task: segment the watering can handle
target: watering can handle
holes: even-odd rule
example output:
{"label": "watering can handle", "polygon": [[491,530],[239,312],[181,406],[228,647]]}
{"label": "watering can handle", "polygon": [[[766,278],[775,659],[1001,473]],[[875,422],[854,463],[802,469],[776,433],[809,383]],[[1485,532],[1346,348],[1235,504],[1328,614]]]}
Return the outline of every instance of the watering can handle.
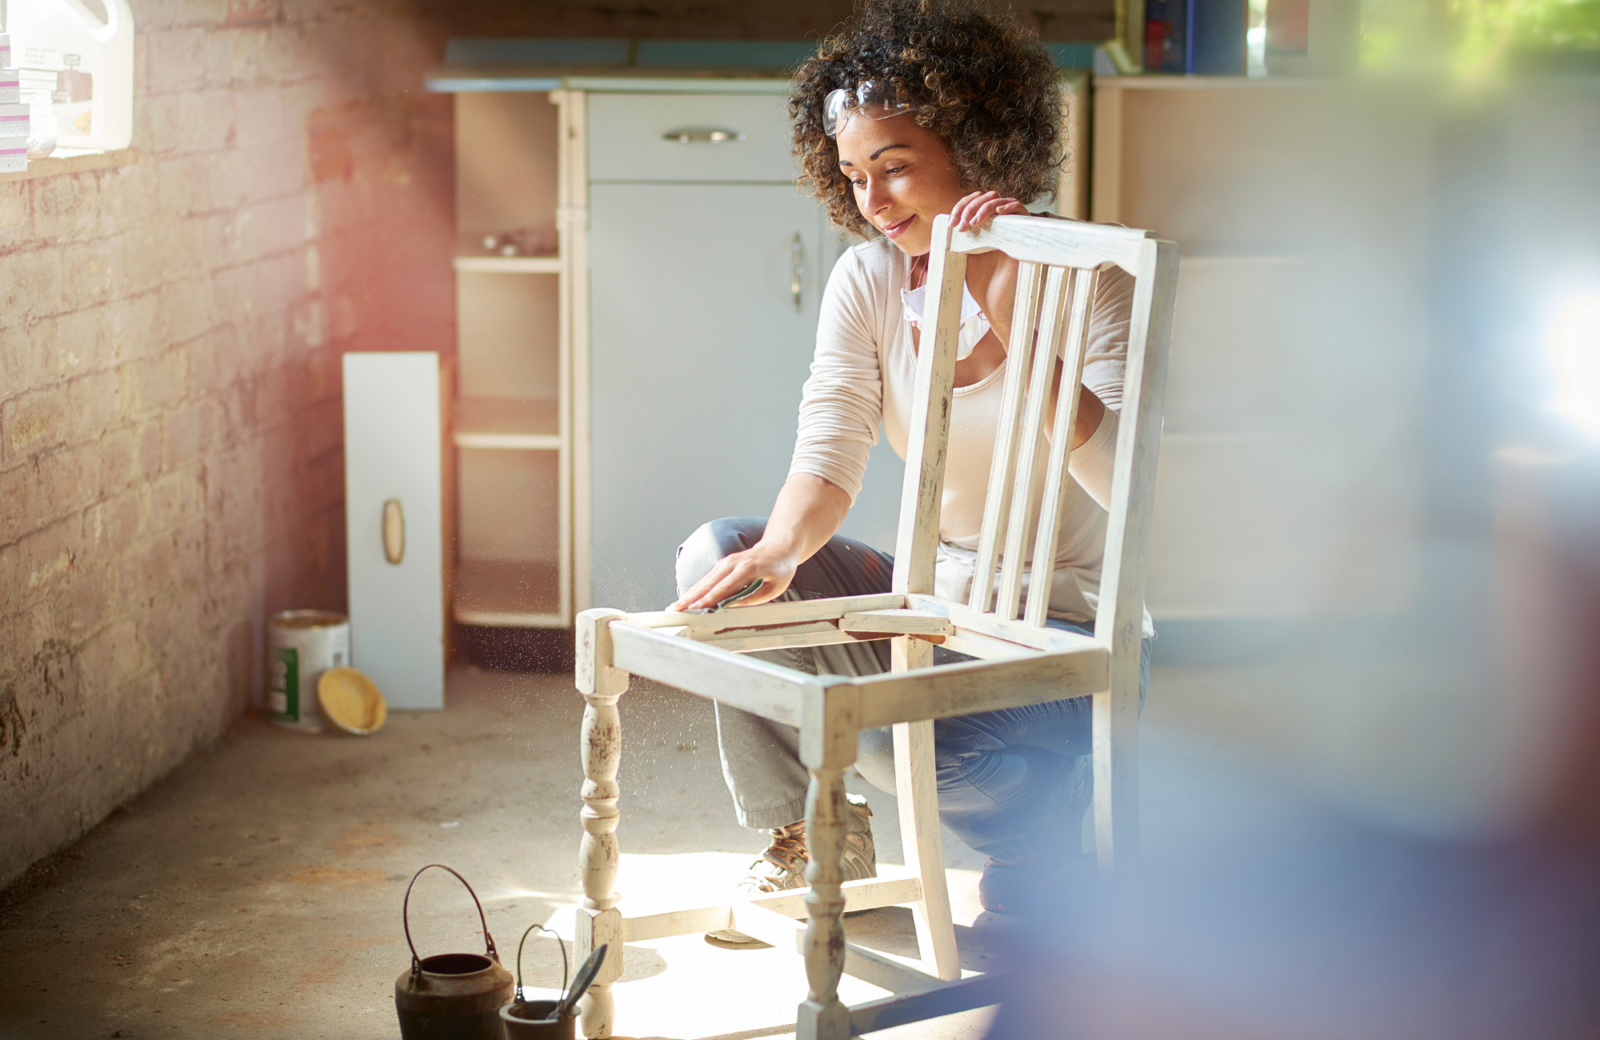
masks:
{"label": "watering can handle", "polygon": [[420,970],[420,961],[409,931],[409,897],[417,879],[426,870],[435,867],[445,870],[455,877],[466,887],[478,910],[486,942],[486,954],[498,963],[498,954],[493,940],[487,927],[485,915],[482,906],[470,884],[456,870],[441,864],[429,864],[418,870],[408,885],[403,904],[403,926],[408,945],[412,954],[412,974],[416,975]]}

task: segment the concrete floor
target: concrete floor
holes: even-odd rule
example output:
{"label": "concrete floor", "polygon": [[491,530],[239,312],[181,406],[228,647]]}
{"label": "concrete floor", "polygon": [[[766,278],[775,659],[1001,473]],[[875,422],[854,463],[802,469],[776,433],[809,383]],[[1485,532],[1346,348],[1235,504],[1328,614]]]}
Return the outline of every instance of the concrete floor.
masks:
{"label": "concrete floor", "polygon": [[[410,962],[401,930],[401,900],[410,875],[425,862],[449,863],[476,886],[503,958],[514,958],[518,936],[529,924],[551,922],[566,930],[580,888],[575,867],[579,771],[575,736],[583,706],[568,677],[460,669],[450,674],[448,711],[392,714],[383,733],[367,739],[285,732],[259,719],[242,719],[223,739],[0,900],[0,1035],[9,1038],[321,1038],[391,1040],[399,1034],[391,998],[395,979]],[[633,911],[648,911],[651,896],[713,900],[739,877],[762,843],[734,823],[720,775],[709,704],[665,688],[639,685],[625,697],[621,889]],[[788,1035],[806,986],[800,959],[777,950],[727,951],[690,936],[628,946],[626,975],[616,988],[619,1036],[739,1039]],[[1143,768],[1146,844],[1175,839],[1221,812],[1237,811],[1237,793],[1207,789],[1201,701],[1220,695],[1206,675],[1157,669],[1145,718]],[[421,954],[470,950],[482,940],[469,899],[449,876],[433,870],[416,886],[411,928]],[[976,904],[977,856],[947,837],[947,861],[965,969],[991,968],[1005,941]],[[891,908],[850,917],[851,939],[892,954],[916,953],[909,910]],[[991,1013],[980,1011],[876,1034],[883,1037],[964,1040],[982,1036]],[[894,801],[855,778],[851,787],[872,797],[880,863],[902,863]],[[529,986],[556,987],[560,969],[552,940],[534,938],[522,967]],[[846,977],[840,991],[852,1003],[883,995],[880,990]]]}

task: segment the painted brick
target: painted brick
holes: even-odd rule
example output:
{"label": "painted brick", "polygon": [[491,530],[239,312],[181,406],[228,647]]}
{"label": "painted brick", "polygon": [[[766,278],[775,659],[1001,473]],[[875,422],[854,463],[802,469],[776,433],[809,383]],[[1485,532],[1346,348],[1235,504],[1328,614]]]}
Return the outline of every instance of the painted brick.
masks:
{"label": "painted brick", "polygon": [[20,182],[0,189],[0,229],[15,240],[23,240],[30,237],[32,212],[31,201],[25,189]]}
{"label": "painted brick", "polygon": [[176,559],[176,535],[167,535],[155,539],[121,557],[116,564],[119,587],[128,591],[129,597],[125,602],[130,607],[144,606],[159,597],[175,583]]}
{"label": "painted brick", "polygon": [[264,89],[238,90],[232,91],[234,137],[231,143],[244,147],[263,145],[298,145],[298,141],[285,124],[281,90],[270,87]]}
{"label": "painted brick", "polygon": [[63,309],[62,292],[62,255],[52,247],[5,255],[0,261],[1,284],[0,293],[4,293],[5,311],[8,321],[59,314]]}
{"label": "painted brick", "polygon": [[18,540],[19,556],[14,591],[25,599],[30,599],[69,578],[77,562],[80,524],[73,519],[63,519],[50,524]]}
{"label": "painted brick", "polygon": [[163,468],[170,470],[178,468],[202,455],[214,441],[218,408],[210,398],[202,398],[185,403],[163,416]]}
{"label": "painted brick", "polygon": [[78,177],[55,177],[32,182],[33,198],[34,232],[42,238],[57,242],[75,241],[104,236],[103,223],[104,217],[97,206],[96,191],[89,190]]}
{"label": "painted brick", "polygon": [[234,114],[234,92],[224,86],[204,90],[186,91],[179,95],[174,125],[167,131],[172,135],[166,142],[177,152],[215,152],[233,143],[235,137]]}
{"label": "painted brick", "polygon": [[107,311],[102,328],[106,346],[106,354],[114,363],[153,356],[166,347],[168,341],[158,294],[151,292],[142,292],[113,303]]}
{"label": "painted brick", "polygon": [[183,342],[208,331],[217,324],[217,305],[211,278],[202,276],[175,280],[160,289],[160,306],[166,321],[168,335],[173,342]]}
{"label": "painted brick", "polygon": [[105,303],[127,287],[123,281],[124,259],[121,239],[109,238],[69,244],[61,247],[62,292],[65,298],[73,300],[80,305]]}
{"label": "painted brick", "polygon": [[98,485],[100,497],[117,493],[138,482],[144,474],[138,458],[138,447],[139,427],[120,426],[107,431],[96,444],[98,467]]}
{"label": "painted brick", "polygon": [[46,319],[41,322],[0,327],[0,393],[0,401],[26,388],[38,385],[56,376],[56,338],[55,319]]}
{"label": "painted brick", "polygon": [[237,331],[233,325],[220,325],[201,334],[184,345],[188,355],[188,376],[190,391],[196,394],[220,394],[240,377],[236,367]]}
{"label": "painted brick", "polygon": [[102,501],[84,512],[82,530],[77,543],[88,566],[106,566],[134,546],[145,526],[144,519],[146,511],[146,488],[141,486]]}
{"label": "painted brick", "polygon": [[131,391],[127,405],[128,413],[135,415],[142,415],[171,409],[187,395],[187,352],[180,348],[173,348],[161,355],[133,362],[123,368],[131,375]]}
{"label": "painted brick", "polygon": [[79,655],[79,681],[88,685],[91,690],[109,691],[117,688],[140,668],[142,657],[137,623],[130,618],[113,622],[89,637],[84,643]]}
{"label": "painted brick", "polygon": [[8,467],[31,455],[64,444],[69,433],[70,422],[65,395],[56,392],[36,391],[0,403],[0,445],[4,450],[0,463]]}
{"label": "painted brick", "polygon": [[75,643],[104,624],[114,607],[110,596],[111,580],[106,568],[92,570],[77,570],[70,582],[65,583],[51,600],[54,628],[57,635]]}
{"label": "painted brick", "polygon": [[207,57],[211,33],[204,28],[184,27],[142,34],[142,39],[150,55],[147,87],[151,94],[198,89],[207,84]]}
{"label": "painted brick", "polygon": [[[17,466],[0,472],[0,546],[7,546],[38,524],[39,511],[33,506],[37,482],[36,475],[32,466]],[[0,589],[8,590],[14,587],[4,573],[0,571]]]}
{"label": "painted brick", "polygon": [[75,444],[98,439],[101,434],[120,418],[124,401],[123,383],[128,373],[124,366],[115,370],[91,373],[74,379],[65,384],[68,415],[67,443]]}
{"label": "painted brick", "polygon": [[105,369],[116,362],[103,331],[103,321],[108,307],[92,307],[66,313],[55,319],[55,370],[61,377],[68,378],[90,371]]}
{"label": "painted brick", "polygon": [[59,451],[43,453],[35,458],[32,466],[37,482],[33,506],[36,518],[46,522],[79,512],[98,498],[100,475],[99,444],[88,443]]}
{"label": "painted brick", "polygon": [[148,520],[150,529],[157,533],[170,531],[181,525],[193,522],[204,515],[204,488],[201,481],[201,468],[192,466],[175,473],[166,474],[147,484],[149,505]]}

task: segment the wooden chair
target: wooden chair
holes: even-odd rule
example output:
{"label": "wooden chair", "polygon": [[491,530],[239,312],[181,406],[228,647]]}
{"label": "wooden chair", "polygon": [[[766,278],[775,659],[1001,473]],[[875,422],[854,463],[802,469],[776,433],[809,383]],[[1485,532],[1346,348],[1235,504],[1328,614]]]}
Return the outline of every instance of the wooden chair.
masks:
{"label": "wooden chair", "polygon": [[[1143,231],[1036,217],[1003,216],[981,232],[952,232],[943,216],[935,222],[928,280],[935,322],[920,351],[891,594],[774,603],[702,614],[585,610],[577,627],[577,684],[587,701],[580,743],[585,774],[580,862],[586,899],[578,913],[578,953],[609,943],[610,957],[586,1000],[582,1024],[586,1037],[609,1037],[613,1018],[611,983],[623,972],[623,943],[730,927],[804,953],[809,991],[797,1014],[799,1040],[831,1040],[994,1003],[1001,994],[995,975],[961,979],[943,867],[933,768],[933,719],[1092,694],[1093,807],[1097,849],[1102,870],[1138,851],[1137,751],[1144,561],[1151,510],[1179,249]],[[632,673],[799,727],[802,760],[810,774],[806,806],[810,887],[741,901],[624,918],[612,893],[618,860],[620,718],[617,705]],[[1080,382],[1097,273],[1112,264],[1134,276],[1135,287],[1101,588],[1093,637],[1045,627],[1059,512],[1078,394],[1062,393],[1047,442],[1043,430],[1059,344],[1066,388]],[[960,307],[967,255],[997,249],[1021,261],[1002,405],[971,598],[962,604],[934,596],[934,569]],[[892,727],[907,874],[842,883],[846,770],[855,760],[860,730]],[[741,655],[740,651],[892,638],[892,672],[862,677],[814,676]],[[912,904],[924,972],[844,941],[844,912],[900,903]],[[864,979],[894,994],[851,1009],[837,997],[841,971]],[[939,643],[979,660],[931,668],[932,646]],[[1030,539],[1037,570],[1022,603],[1023,562]]]}

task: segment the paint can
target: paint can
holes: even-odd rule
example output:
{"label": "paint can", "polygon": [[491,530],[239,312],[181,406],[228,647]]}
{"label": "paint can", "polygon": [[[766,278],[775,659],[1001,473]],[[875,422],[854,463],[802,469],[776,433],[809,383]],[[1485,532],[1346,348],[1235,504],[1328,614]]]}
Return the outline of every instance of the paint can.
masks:
{"label": "paint can", "polygon": [[318,610],[292,610],[272,615],[268,624],[266,684],[267,702],[273,723],[283,727],[308,732],[320,732],[323,727],[317,704],[317,682],[322,673],[331,668],[348,666],[350,659],[350,628],[347,616],[335,612]]}

